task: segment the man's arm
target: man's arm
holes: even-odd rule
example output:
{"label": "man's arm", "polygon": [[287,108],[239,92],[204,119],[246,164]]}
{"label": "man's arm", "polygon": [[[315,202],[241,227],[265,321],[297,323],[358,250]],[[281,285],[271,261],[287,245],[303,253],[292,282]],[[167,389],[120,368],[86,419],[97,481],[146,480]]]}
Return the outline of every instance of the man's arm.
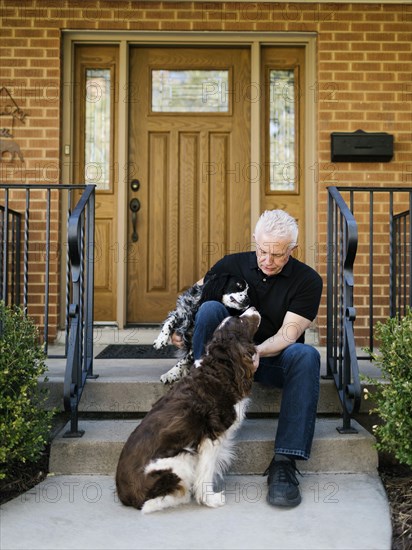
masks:
{"label": "man's arm", "polygon": [[311,321],[297,314],[288,311],[285,316],[282,326],[277,333],[260,344],[256,348],[259,356],[261,357],[276,356],[288,346],[296,342],[299,338],[310,325]]}

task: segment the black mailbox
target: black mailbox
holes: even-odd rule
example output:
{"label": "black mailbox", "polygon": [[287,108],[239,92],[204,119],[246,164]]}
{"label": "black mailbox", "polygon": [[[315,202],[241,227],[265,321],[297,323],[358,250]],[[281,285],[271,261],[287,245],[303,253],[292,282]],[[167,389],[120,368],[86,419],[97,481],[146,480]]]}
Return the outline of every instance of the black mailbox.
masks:
{"label": "black mailbox", "polygon": [[393,136],[384,132],[371,133],[359,130],[350,133],[340,132],[335,132],[331,133],[331,160],[334,162],[387,162],[391,160],[393,156]]}

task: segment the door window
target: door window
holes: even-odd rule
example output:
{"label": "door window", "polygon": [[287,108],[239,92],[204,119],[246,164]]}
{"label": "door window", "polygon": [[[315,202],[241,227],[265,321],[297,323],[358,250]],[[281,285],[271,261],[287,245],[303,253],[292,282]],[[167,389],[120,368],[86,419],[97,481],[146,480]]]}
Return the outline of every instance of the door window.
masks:
{"label": "door window", "polygon": [[229,113],[229,70],[175,70],[157,69],[151,71],[151,104],[152,112],[189,113]]}

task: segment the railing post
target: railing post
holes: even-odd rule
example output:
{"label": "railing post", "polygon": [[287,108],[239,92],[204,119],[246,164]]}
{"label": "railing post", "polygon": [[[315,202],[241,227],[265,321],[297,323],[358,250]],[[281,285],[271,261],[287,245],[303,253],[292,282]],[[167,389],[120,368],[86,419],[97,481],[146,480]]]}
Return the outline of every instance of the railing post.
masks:
{"label": "railing post", "polygon": [[343,405],[343,412],[342,419],[343,423],[342,427],[337,427],[338,432],[342,434],[355,434],[359,432],[351,425],[351,419],[353,412],[358,411],[360,406],[361,392],[356,354],[355,343],[353,331],[353,326],[356,316],[355,308],[349,306],[345,313],[345,337],[342,380],[341,397]]}
{"label": "railing post", "polygon": [[333,211],[334,205],[331,193],[328,193],[328,212],[327,229],[328,227],[327,236],[327,343],[326,341],[327,349],[327,362],[326,360],[327,372],[325,378],[333,378],[333,372],[335,369],[331,366],[330,362],[333,358],[332,348],[333,346],[333,325],[332,321],[333,311],[333,287],[332,282],[333,278],[334,258],[334,249],[335,245],[333,237],[334,233],[333,229],[334,225],[334,220]]}
{"label": "railing post", "polygon": [[329,187],[328,192],[328,247],[327,286],[327,357],[328,373],[333,377],[343,409],[343,426],[337,428],[340,433],[357,433],[351,425],[351,415],[359,409],[361,394],[355,344],[353,330],[353,325],[356,315],[353,305],[353,266],[356,255],[358,235],[356,222],[353,215],[336,187]]}
{"label": "railing post", "polygon": [[2,298],[6,306],[8,305],[8,276],[9,276],[7,267],[8,263],[8,255],[9,233],[8,227],[9,211],[9,198],[8,189],[6,189],[5,204],[4,210],[3,229],[2,266]]}
{"label": "railing post", "polygon": [[78,429],[78,407],[87,378],[97,378],[97,375],[93,375],[93,296],[94,274],[94,217],[95,213],[94,186],[87,186],[85,191],[69,218],[68,227],[68,242],[72,288],[72,299],[69,311],[71,321],[64,390],[64,400],[65,410],[71,413],[71,427],[63,437],[81,437],[85,431]]}
{"label": "railing post", "polygon": [[[81,328],[79,322],[79,312],[78,307],[74,302],[70,309],[70,315],[71,321],[69,345],[68,349],[67,366],[71,366],[71,368],[66,368],[64,387],[64,400],[65,410],[70,412],[70,430],[66,431],[63,438],[78,438],[84,435],[84,430],[79,430],[78,425],[78,412],[79,382],[81,382],[81,365],[78,360],[79,352],[79,344],[81,336]],[[77,289],[74,293],[77,294]],[[79,377],[80,370],[80,379]]]}
{"label": "railing post", "polygon": [[395,292],[396,284],[397,269],[396,260],[396,253],[398,232],[394,229],[393,202],[393,195],[391,192],[390,196],[389,215],[389,262],[390,260],[389,269],[389,276],[390,282],[389,291],[390,313],[390,317],[394,317],[396,312],[396,296]]}
{"label": "railing post", "polygon": [[[409,194],[409,235],[408,244],[407,248],[409,256],[408,266],[409,280],[409,295],[407,298],[405,295],[405,300],[410,308],[412,308],[412,189]],[[406,260],[405,263],[406,265]]]}
{"label": "railing post", "polygon": [[9,206],[9,200],[8,189],[6,189],[5,198],[5,205],[0,205],[0,233],[1,237],[0,252],[0,299],[4,301],[5,305],[20,305],[20,263],[21,257],[20,250],[20,234],[21,216],[19,212],[12,210]]}
{"label": "railing post", "polygon": [[[64,385],[64,402],[65,410],[71,412],[70,429],[64,435],[65,438],[73,438],[80,437],[84,434],[84,430],[78,430],[78,410],[79,392],[82,382],[81,335],[81,313],[80,309],[81,297],[81,254],[78,255],[74,244],[73,233],[69,237],[69,249],[72,253],[71,257],[72,291],[72,302],[69,309],[70,325],[68,354]],[[80,247],[80,240],[77,233],[76,240]],[[81,231],[81,223],[75,228]]]}
{"label": "railing post", "polygon": [[95,224],[95,193],[94,188],[87,204],[87,229],[86,233],[87,251],[87,275],[86,285],[87,289],[86,302],[85,351],[85,355],[87,362],[85,366],[88,378],[97,378],[93,373],[93,322],[94,300],[94,279],[95,257],[95,244],[94,240]]}

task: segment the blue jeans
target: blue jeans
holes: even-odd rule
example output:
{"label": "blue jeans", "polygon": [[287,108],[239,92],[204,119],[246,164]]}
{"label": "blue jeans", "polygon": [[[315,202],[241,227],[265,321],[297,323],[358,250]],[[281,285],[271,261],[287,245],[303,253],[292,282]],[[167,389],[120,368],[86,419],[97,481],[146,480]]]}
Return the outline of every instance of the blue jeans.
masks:
{"label": "blue jeans", "polygon": [[[264,385],[282,388],[282,398],[274,449],[275,453],[288,455],[300,459],[309,459],[316,421],[316,412],[319,394],[320,370],[320,356],[318,351],[310,345],[295,343],[283,350],[278,356],[261,358],[259,366],[255,374],[255,381]],[[219,302],[210,301],[203,304],[197,312],[193,337],[193,344],[194,358],[199,359],[205,351],[205,346],[212,336],[215,329],[228,314],[226,308]]]}

